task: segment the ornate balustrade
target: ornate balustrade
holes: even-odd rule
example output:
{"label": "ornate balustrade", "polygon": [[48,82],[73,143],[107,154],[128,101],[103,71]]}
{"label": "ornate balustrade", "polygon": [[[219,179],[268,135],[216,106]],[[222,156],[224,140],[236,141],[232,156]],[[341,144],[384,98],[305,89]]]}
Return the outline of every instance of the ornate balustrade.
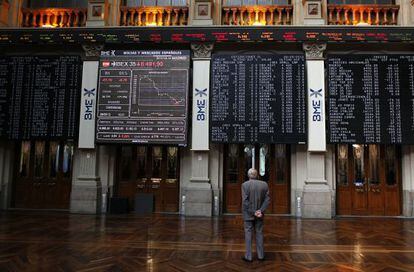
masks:
{"label": "ornate balustrade", "polygon": [[359,24],[378,25],[396,25],[397,23],[399,7],[398,5],[340,5],[328,4],[328,24],[333,25],[355,25]]}
{"label": "ornate balustrade", "polygon": [[288,25],[292,24],[292,19],[293,5],[273,5],[271,6],[245,6],[223,7],[222,12],[222,21],[224,25],[242,25],[240,26],[249,25]]}
{"label": "ornate balustrade", "polygon": [[188,7],[172,7],[168,6],[134,7],[130,7],[122,6],[120,9],[121,14],[120,19],[120,26],[170,26],[187,25],[188,21]]}
{"label": "ornate balustrade", "polygon": [[53,8],[31,9],[23,8],[22,11],[23,18],[22,23],[22,27],[82,27],[86,25],[87,15],[87,8]]}

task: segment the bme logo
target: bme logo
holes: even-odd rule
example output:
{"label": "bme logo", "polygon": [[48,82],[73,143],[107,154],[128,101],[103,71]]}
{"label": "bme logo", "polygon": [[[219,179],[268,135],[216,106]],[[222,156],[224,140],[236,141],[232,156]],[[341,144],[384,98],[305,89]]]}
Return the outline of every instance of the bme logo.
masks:
{"label": "bme logo", "polygon": [[[85,106],[84,119],[85,120],[92,120],[93,116],[93,112],[94,98],[90,99],[85,99],[84,106]],[[89,89],[84,88],[84,96],[91,97],[95,97],[95,88],[93,89],[87,90]]]}
{"label": "bme logo", "polygon": [[204,96],[208,97],[207,92],[207,88],[200,90],[196,88],[195,91],[196,92],[195,96],[199,96],[201,97],[196,100],[197,111],[197,115],[196,117],[197,121],[205,121],[206,119],[206,109],[207,103],[206,99],[202,98]]}
{"label": "bme logo", "polygon": [[323,121],[322,120],[322,108],[321,110],[322,105],[321,100],[317,98],[319,95],[322,99],[322,89],[316,90],[310,89],[310,93],[311,91],[310,97],[314,96],[316,98],[311,101],[312,103],[312,107],[313,111],[312,116],[312,121],[319,122]]}

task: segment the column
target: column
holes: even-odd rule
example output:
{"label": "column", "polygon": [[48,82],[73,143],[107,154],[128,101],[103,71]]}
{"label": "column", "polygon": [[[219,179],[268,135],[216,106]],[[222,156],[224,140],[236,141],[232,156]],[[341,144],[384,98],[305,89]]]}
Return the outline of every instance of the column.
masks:
{"label": "column", "polygon": [[412,26],[414,23],[414,1],[399,1],[396,3],[400,6],[399,7],[397,24],[403,26]]}
{"label": "column", "polygon": [[326,121],[325,106],[325,89],[324,84],[325,80],[323,52],[326,48],[326,44],[304,44],[303,47],[306,55],[308,114],[308,147],[306,163],[306,178],[303,190],[302,213],[302,217],[307,218],[332,218],[332,191],[326,179],[325,172],[325,164],[326,142],[325,137],[326,133],[325,126]]}
{"label": "column", "polygon": [[8,141],[1,141],[0,144],[0,203],[0,209],[3,210],[7,209],[10,207],[12,196],[13,169],[14,163],[14,144]]}
{"label": "column", "polygon": [[402,212],[403,216],[410,217],[414,217],[414,178],[413,180],[414,174],[414,146],[410,145],[403,145],[402,148],[402,190],[403,196],[402,194],[403,203]]}
{"label": "column", "polygon": [[2,2],[7,2],[9,3],[8,20],[8,26],[13,27],[17,27],[21,26],[21,22],[22,18],[21,8],[23,7],[23,0],[14,0],[12,1],[4,1]]}
{"label": "column", "polygon": [[213,43],[195,43],[191,44],[193,65],[193,87],[192,91],[193,103],[191,151],[191,178],[184,188],[185,204],[185,215],[194,216],[212,216],[213,202],[213,192],[209,177],[209,111],[210,73],[210,66],[211,52],[213,49]]}
{"label": "column", "polygon": [[9,22],[8,23],[9,17],[9,11],[10,5],[8,1],[6,0],[0,0],[0,27],[4,27],[8,26]]}
{"label": "column", "polygon": [[72,188],[70,204],[70,212],[75,213],[80,213],[93,214],[101,212],[102,200],[102,186],[98,171],[99,165],[99,153],[94,141],[95,135],[95,120],[98,71],[98,61],[100,52],[104,47],[101,45],[84,45],[83,47],[86,56],[83,67],[82,83],[80,113],[79,139],[78,148],[75,153],[74,158],[74,166],[72,176]]}
{"label": "column", "polygon": [[110,26],[119,26],[120,16],[120,12],[121,0],[109,0],[107,9],[108,13],[106,17],[107,25]]}

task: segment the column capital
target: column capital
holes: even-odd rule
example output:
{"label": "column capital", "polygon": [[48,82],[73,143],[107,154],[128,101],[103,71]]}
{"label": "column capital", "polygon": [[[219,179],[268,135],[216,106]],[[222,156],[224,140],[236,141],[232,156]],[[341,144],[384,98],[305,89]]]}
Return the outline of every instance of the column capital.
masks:
{"label": "column capital", "polygon": [[85,53],[86,58],[90,60],[94,60],[100,57],[100,51],[104,49],[104,45],[102,44],[82,44],[82,47]]}
{"label": "column capital", "polygon": [[191,48],[193,55],[193,59],[209,59],[211,58],[211,54],[214,47],[214,43],[210,43],[206,42],[205,43],[199,42],[195,43],[191,43]]}
{"label": "column capital", "polygon": [[324,60],[323,54],[326,49],[327,46],[326,43],[304,43],[303,46],[303,50],[305,51],[305,55],[307,60]]}

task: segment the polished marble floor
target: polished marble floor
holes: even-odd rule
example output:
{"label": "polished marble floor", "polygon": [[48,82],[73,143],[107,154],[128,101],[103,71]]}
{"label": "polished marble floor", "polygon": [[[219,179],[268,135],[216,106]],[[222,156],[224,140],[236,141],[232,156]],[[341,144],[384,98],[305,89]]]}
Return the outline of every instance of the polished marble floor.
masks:
{"label": "polished marble floor", "polygon": [[244,250],[244,236],[241,216],[223,216],[219,218],[195,218],[156,214],[148,217],[139,217],[135,215],[113,215],[103,216],[77,215],[59,212],[9,211],[0,213],[0,271],[170,271],[212,271],[216,272],[227,271],[414,271],[414,220],[394,218],[339,218],[331,220],[315,220],[268,216],[265,220],[265,244],[266,260],[262,262],[245,263],[240,259]]}

